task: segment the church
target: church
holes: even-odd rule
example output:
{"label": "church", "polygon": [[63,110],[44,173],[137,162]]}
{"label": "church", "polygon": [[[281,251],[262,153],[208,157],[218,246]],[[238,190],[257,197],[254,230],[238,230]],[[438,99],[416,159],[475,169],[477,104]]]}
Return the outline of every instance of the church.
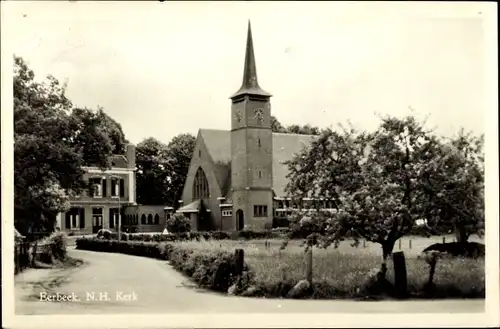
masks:
{"label": "church", "polygon": [[231,231],[247,229],[259,230],[282,226],[280,219],[285,219],[293,207],[285,194],[288,169],[284,162],[289,160],[304,147],[308,146],[315,136],[307,135],[273,133],[271,126],[271,108],[270,99],[272,95],[261,88],[258,83],[251,27],[249,22],[242,84],[239,90],[230,97],[231,103],[231,131],[199,129],[193,154],[184,187],[181,203],[177,213],[181,213],[190,218],[192,229],[200,231],[215,230]]}

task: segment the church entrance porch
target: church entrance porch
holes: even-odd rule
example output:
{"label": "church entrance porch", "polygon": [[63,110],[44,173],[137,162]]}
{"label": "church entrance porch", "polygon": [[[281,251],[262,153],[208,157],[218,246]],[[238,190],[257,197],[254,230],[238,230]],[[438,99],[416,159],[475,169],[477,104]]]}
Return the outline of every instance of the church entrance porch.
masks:
{"label": "church entrance porch", "polygon": [[239,209],[236,213],[236,225],[237,231],[240,231],[244,229],[244,215],[243,210]]}
{"label": "church entrance porch", "polygon": [[186,217],[190,218],[191,224],[191,229],[199,231],[208,231],[213,230],[212,224],[212,220],[210,211],[205,205],[203,201],[200,199],[194,201],[187,205],[177,210],[177,213],[182,213]]}

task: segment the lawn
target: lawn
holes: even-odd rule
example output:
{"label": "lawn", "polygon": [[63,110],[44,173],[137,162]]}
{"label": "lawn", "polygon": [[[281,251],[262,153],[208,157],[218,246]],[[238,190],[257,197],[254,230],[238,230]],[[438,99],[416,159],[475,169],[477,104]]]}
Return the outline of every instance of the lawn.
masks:
{"label": "lawn", "polygon": [[[255,240],[243,241],[225,240],[223,241],[190,241],[173,243],[178,247],[192,250],[215,251],[221,250],[232,252],[237,248],[242,248],[245,252],[245,261],[253,272],[256,285],[267,292],[263,295],[274,296],[279,295],[278,291],[283,285],[292,286],[306,277],[305,259],[304,250],[299,241],[291,241],[285,250],[280,250],[282,240]],[[378,244],[363,242],[357,247],[353,247],[350,241],[344,241],[336,248],[321,249],[313,248],[313,281],[316,288],[315,297],[320,298],[345,297],[352,297],[363,284],[371,270],[380,266],[381,256],[381,249]],[[443,259],[438,262],[434,280],[437,288],[435,297],[484,297],[484,259]],[[406,237],[401,240],[401,250],[397,241],[394,251],[405,251],[409,292],[416,296],[421,295],[429,274],[429,267],[426,262],[418,257],[424,248],[434,243],[442,242],[442,237],[425,238],[419,237]],[[389,262],[388,280],[393,282],[393,270]],[[446,241],[453,241],[453,236],[447,236]],[[470,240],[479,241],[479,237]],[[267,249],[266,242],[270,245]]]}

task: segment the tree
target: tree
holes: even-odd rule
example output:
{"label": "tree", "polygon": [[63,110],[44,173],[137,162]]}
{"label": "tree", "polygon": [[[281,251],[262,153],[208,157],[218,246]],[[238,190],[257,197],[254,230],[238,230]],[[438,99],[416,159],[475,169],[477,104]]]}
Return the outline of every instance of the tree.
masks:
{"label": "tree", "polygon": [[428,163],[426,173],[423,177],[425,191],[428,196],[428,209],[435,210],[429,214],[430,224],[435,227],[448,230],[454,228],[457,242],[467,242],[470,235],[476,233],[481,235],[484,228],[484,158],[483,151],[484,139],[482,135],[478,137],[461,130],[456,137],[444,141],[439,150],[438,156],[432,161]]}
{"label": "tree", "polygon": [[159,204],[172,205],[175,209],[181,197],[185,180],[195,145],[195,137],[190,134],[179,134],[172,139],[167,146],[154,138],[148,138],[139,143],[137,147],[136,164],[138,169],[137,176],[137,202],[144,204]]}
{"label": "tree", "polygon": [[72,115],[78,124],[78,128],[75,132],[73,143],[78,150],[84,157],[83,162],[89,166],[96,165],[103,168],[109,167],[108,159],[102,156],[102,154],[124,154],[125,146],[128,142],[123,132],[120,124],[106,114],[102,108],[95,111],[85,108],[76,108],[72,110]]}
{"label": "tree", "polygon": [[[78,110],[74,110],[72,102],[66,97],[66,84],[62,84],[52,76],[41,82],[35,81],[35,74],[21,57],[14,57],[14,75],[13,79],[14,97],[14,172],[15,224],[18,230],[25,233],[40,230],[49,231],[53,230],[57,213],[67,210],[70,196],[81,191],[86,185],[82,178],[83,168],[89,158],[104,167],[113,149],[101,148],[96,151],[95,147],[106,144],[110,137],[95,127],[93,127],[94,121],[84,121]],[[81,132],[86,132],[84,139]]]}
{"label": "tree", "polygon": [[136,178],[137,188],[137,202],[141,204],[165,204],[167,199],[165,187],[169,184],[168,180],[167,161],[167,146],[154,138],[150,137],[145,139],[136,146],[136,158],[137,174]]}
{"label": "tree", "polygon": [[303,125],[305,126],[296,125],[296,124],[286,127],[281,124],[276,117],[272,116],[271,117],[271,127],[273,132],[278,133],[288,133],[308,135],[317,135],[321,134],[319,128],[310,126],[309,124]]}
{"label": "tree", "polygon": [[179,199],[181,199],[184,185],[189,168],[190,162],[195,148],[196,138],[190,134],[180,134],[175,136],[167,146],[166,152],[167,162],[168,180],[169,184],[167,186],[167,202],[173,205],[174,209],[177,209]]}
{"label": "tree", "polygon": [[338,134],[328,130],[307,150],[295,157],[289,164],[290,175],[287,189],[292,196],[303,197],[306,191],[311,190],[314,198],[336,198],[335,212],[316,211],[306,217],[304,213],[299,213],[294,220],[299,227],[308,222],[315,222],[317,228],[315,242],[318,246],[326,247],[332,244],[336,245],[345,238],[353,238],[356,244],[360,238],[382,245],[382,272],[385,276],[387,269],[386,262],[397,240],[411,231],[416,220],[425,214],[426,196],[421,185],[421,176],[425,174],[425,164],[435,158],[440,145],[437,139],[412,117],[401,119],[386,117],[377,131],[371,134],[359,133],[354,130],[344,130],[343,134]]}
{"label": "tree", "polygon": [[271,127],[273,132],[278,133],[283,133],[286,131],[284,127],[278,120],[275,116],[271,116]]}

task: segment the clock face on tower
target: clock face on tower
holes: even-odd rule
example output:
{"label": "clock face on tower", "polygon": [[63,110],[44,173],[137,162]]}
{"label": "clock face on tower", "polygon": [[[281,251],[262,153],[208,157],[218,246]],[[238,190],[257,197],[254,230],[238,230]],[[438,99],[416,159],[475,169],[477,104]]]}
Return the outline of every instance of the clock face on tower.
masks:
{"label": "clock face on tower", "polygon": [[255,115],[254,117],[259,124],[262,124],[264,117],[263,118],[264,113],[262,108],[258,108],[254,110]]}

